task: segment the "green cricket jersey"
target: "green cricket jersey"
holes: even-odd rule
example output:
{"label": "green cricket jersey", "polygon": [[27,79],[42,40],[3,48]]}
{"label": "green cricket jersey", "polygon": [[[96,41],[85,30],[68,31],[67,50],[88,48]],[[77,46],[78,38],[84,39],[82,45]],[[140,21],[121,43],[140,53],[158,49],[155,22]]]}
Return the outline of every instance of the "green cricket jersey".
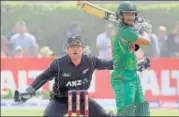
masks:
{"label": "green cricket jersey", "polygon": [[128,26],[128,25],[121,22],[122,23],[117,24],[116,26],[116,30],[115,34],[114,34],[112,39],[112,43],[113,59],[114,69],[112,73],[112,78],[118,78],[123,77],[123,75],[129,76],[133,76],[134,77],[133,73],[136,73],[137,63],[135,54],[130,50],[130,44],[135,42],[138,38],[139,37],[138,33],[133,30],[132,27]]}

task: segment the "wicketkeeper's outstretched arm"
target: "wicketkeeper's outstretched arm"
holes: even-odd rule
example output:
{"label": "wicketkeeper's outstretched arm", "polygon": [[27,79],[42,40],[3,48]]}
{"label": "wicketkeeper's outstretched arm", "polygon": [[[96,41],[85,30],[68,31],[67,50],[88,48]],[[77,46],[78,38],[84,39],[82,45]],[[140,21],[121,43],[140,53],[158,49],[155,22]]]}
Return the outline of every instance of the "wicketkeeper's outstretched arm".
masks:
{"label": "wicketkeeper's outstretched arm", "polygon": [[57,60],[55,59],[49,66],[46,70],[45,70],[38,76],[37,77],[33,82],[25,91],[25,92],[20,93],[20,92],[16,90],[14,94],[14,101],[16,102],[20,102],[22,103],[29,99],[33,96],[34,96],[37,90],[41,87],[48,81],[53,79],[53,78],[59,71]]}

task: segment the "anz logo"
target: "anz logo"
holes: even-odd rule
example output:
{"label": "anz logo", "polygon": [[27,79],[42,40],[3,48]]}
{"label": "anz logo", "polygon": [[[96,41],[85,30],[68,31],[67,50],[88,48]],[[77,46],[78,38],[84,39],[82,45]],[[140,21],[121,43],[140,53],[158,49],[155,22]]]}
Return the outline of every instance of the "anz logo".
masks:
{"label": "anz logo", "polygon": [[78,80],[69,81],[66,83],[66,87],[70,87],[68,86],[72,87],[81,86],[86,84],[90,81],[86,78]]}

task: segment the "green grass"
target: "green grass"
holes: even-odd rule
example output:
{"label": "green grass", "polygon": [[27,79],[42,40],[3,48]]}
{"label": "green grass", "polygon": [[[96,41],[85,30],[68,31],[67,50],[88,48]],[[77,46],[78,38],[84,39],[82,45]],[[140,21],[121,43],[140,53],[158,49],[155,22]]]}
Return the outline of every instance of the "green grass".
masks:
{"label": "green grass", "polygon": [[17,109],[19,110],[12,109],[14,110],[1,110],[1,116],[42,116],[43,114],[43,110],[41,109],[36,109],[30,110],[26,109],[22,110]]}
{"label": "green grass", "polygon": [[[43,111],[42,109],[40,110],[36,109],[38,110],[27,110],[23,109],[25,110],[1,110],[1,116],[41,116],[43,115]],[[157,109],[155,110],[151,110],[151,116],[178,116],[179,114],[179,110],[173,110],[161,109]]]}

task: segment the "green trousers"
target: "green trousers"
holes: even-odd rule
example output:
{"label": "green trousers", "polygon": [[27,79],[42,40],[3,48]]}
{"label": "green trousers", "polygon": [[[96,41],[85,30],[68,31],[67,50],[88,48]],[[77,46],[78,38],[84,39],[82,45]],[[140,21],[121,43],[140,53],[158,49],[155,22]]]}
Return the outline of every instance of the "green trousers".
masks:
{"label": "green trousers", "polygon": [[119,72],[119,70],[113,70],[112,74],[111,75],[111,84],[115,94],[116,104],[118,113],[120,113],[120,111],[129,106],[138,104],[144,102],[144,97],[142,89],[139,78],[136,72],[132,73],[126,72],[127,73],[123,72],[124,73]]}

